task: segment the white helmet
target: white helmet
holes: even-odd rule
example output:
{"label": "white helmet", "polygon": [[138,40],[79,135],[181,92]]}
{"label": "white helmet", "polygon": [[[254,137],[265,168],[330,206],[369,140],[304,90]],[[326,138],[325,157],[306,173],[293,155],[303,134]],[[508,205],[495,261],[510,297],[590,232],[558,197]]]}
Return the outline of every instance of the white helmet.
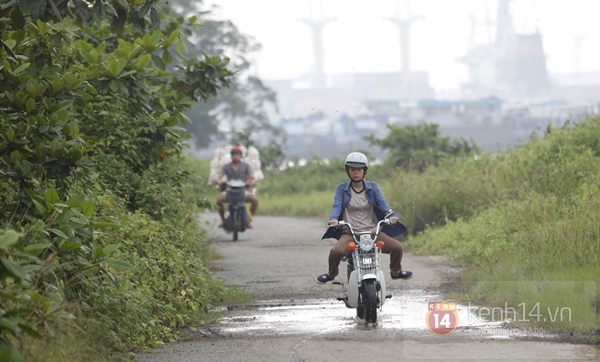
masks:
{"label": "white helmet", "polygon": [[360,168],[364,168],[366,172],[366,170],[368,167],[368,161],[367,157],[363,154],[358,152],[351,152],[347,157],[345,161],[345,166],[347,167]]}

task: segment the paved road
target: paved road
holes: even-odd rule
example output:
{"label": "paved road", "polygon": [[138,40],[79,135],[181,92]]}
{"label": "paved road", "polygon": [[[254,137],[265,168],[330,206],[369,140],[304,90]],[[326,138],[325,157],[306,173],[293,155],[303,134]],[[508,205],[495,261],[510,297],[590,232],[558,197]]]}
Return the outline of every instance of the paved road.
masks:
{"label": "paved road", "polygon": [[[506,329],[500,323],[492,324],[471,318],[467,308],[460,308],[458,329],[449,336],[442,337],[432,334],[425,325],[428,302],[445,301],[443,296],[460,272],[460,266],[444,261],[438,257],[405,255],[403,267],[415,272],[415,277],[407,281],[386,281],[389,291],[395,296],[383,306],[377,327],[366,327],[355,316],[355,312],[334,299],[340,292],[339,286],[315,284],[314,277],[326,271],[328,253],[334,241],[319,239],[324,231],[325,220],[311,218],[255,217],[254,228],[240,235],[240,241],[234,242],[220,229],[216,229],[216,214],[203,214],[201,220],[210,231],[210,237],[216,240],[215,248],[224,258],[215,263],[216,275],[228,283],[245,287],[258,301],[246,306],[232,306],[223,311],[223,320],[218,324],[199,327],[199,333],[185,334],[180,342],[168,344],[152,353],[136,355],[139,362],[162,361],[342,361],[427,361],[431,360],[460,361],[474,360],[597,361],[596,346],[562,343],[550,336]],[[384,265],[388,263],[388,256],[383,256]]]}

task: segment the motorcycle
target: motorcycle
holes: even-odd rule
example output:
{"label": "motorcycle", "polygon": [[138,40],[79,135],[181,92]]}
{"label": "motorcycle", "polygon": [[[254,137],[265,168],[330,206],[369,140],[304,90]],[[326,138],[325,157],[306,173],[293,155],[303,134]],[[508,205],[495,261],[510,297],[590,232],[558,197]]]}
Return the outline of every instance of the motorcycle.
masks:
{"label": "motorcycle", "polygon": [[226,199],[228,204],[228,208],[225,217],[224,230],[229,234],[233,234],[233,241],[238,241],[238,232],[243,232],[246,230],[247,218],[245,203],[244,204],[245,191],[248,185],[246,182],[235,179],[222,184],[221,188],[226,192]]}
{"label": "motorcycle", "polygon": [[356,234],[350,224],[344,221],[338,222],[338,227],[344,228],[351,234],[354,240],[347,246],[353,251],[347,258],[348,288],[346,289],[343,282],[333,282],[333,284],[341,285],[342,289],[342,296],[336,299],[340,301],[343,301],[348,308],[356,308],[357,316],[369,324],[375,324],[377,321],[377,311],[382,308],[386,299],[392,298],[392,294],[386,294],[386,285],[384,275],[381,269],[381,250],[384,246],[383,240],[376,241],[383,225],[389,225],[390,221],[387,218],[393,213],[390,209],[385,218],[378,222],[374,239],[371,232],[364,232]]}

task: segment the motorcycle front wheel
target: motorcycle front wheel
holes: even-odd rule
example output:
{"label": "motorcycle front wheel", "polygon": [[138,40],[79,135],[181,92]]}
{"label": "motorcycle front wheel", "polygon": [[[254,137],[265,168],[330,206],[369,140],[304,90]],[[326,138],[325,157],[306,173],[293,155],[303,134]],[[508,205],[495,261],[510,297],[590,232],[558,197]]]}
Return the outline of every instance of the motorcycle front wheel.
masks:
{"label": "motorcycle front wheel", "polygon": [[363,281],[364,285],[363,303],[365,321],[368,323],[377,323],[377,313],[378,301],[376,285],[376,281],[372,279]]}
{"label": "motorcycle front wheel", "polygon": [[241,223],[239,210],[233,209],[232,209],[230,213],[232,218],[231,223],[233,238],[234,242],[238,240],[238,232],[240,229],[240,223]]}

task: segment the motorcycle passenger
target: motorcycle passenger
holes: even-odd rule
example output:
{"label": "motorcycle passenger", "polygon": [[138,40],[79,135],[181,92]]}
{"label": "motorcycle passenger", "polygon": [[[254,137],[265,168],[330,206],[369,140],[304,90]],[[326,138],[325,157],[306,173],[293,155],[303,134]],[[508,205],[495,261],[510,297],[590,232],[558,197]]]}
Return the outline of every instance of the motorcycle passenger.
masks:
{"label": "motorcycle passenger", "polygon": [[[226,176],[228,180],[238,179],[247,182],[249,187],[252,187],[254,183],[253,171],[249,164],[241,161],[242,155],[242,149],[238,146],[233,146],[230,152],[232,160],[232,162],[225,164],[222,168],[217,177],[217,184],[220,185],[222,177]],[[250,212],[252,216],[256,213],[258,206],[258,198],[246,189],[244,200],[245,203],[251,202]],[[226,192],[222,192],[217,199],[218,210],[221,220],[219,227],[224,227],[224,209],[223,204],[227,202],[226,196]],[[252,228],[252,223],[248,221],[247,228]]]}
{"label": "motorcycle passenger", "polygon": [[[363,153],[353,152],[348,155],[345,161],[345,168],[350,181],[337,186],[331,211],[329,225],[334,226],[338,225],[338,220],[343,220],[351,224],[356,233],[371,231],[374,235],[378,221],[382,220],[390,208],[384,198],[382,191],[376,182],[363,180],[368,168],[368,159]],[[390,224],[383,227],[378,239],[384,241],[383,253],[390,254],[390,274],[392,279],[410,279],[413,275],[412,271],[402,270],[401,263],[403,252],[402,244],[398,240],[392,239],[408,230],[399,220],[394,212],[389,218]],[[328,273],[322,274],[316,278],[317,283],[323,284],[333,280],[339,273],[338,267],[343,256],[350,256],[351,250],[347,247],[353,239],[352,235],[338,227],[329,227],[321,239],[334,238],[338,240],[331,250],[328,258],[329,268]]]}

